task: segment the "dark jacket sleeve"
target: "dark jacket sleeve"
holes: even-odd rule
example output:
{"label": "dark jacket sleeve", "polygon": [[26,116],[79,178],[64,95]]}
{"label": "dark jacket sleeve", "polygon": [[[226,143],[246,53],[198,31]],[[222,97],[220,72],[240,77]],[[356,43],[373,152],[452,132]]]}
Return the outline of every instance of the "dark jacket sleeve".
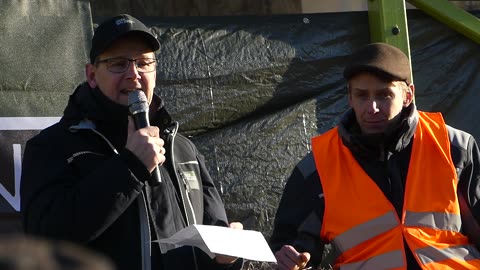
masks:
{"label": "dark jacket sleeve", "polygon": [[465,211],[470,211],[477,223],[474,227],[478,227],[480,223],[480,205],[479,201],[480,197],[480,152],[478,146],[474,137],[463,131],[448,126],[449,137],[451,144],[451,156],[456,168],[458,179],[458,187],[459,191],[465,200],[468,207],[462,213],[462,221],[465,222],[474,222],[466,218],[466,214]]}
{"label": "dark jacket sleeve", "polygon": [[[204,157],[197,150],[197,159],[199,163],[201,176],[204,201],[204,212],[203,223],[207,225],[228,226],[229,222],[227,218],[223,202],[213,181],[206,167]],[[215,260],[210,259],[205,253],[201,252],[199,253],[201,254],[199,259],[203,261],[202,265],[206,266],[205,269],[220,270],[238,270],[243,268],[243,259],[239,258],[232,264],[219,264],[215,262]]]}
{"label": "dark jacket sleeve", "polygon": [[299,252],[308,251],[311,255],[311,261],[315,266],[320,263],[323,252],[324,245],[320,238],[321,222],[323,218],[324,206],[323,192],[321,186],[318,174],[316,170],[312,154],[310,153],[301,161],[297,164],[287,182],[283,192],[275,218],[273,232],[269,240],[270,246],[273,252],[280,250],[283,245],[293,245]]}
{"label": "dark jacket sleeve", "polygon": [[[203,211],[203,224],[207,225],[228,226],[229,222],[225,210],[224,204],[211,176],[210,175],[206,166],[204,157],[198,150],[193,143],[189,142],[194,149],[200,170],[200,176],[202,184],[203,202],[204,206]],[[218,264],[213,258],[213,260],[205,253],[195,247],[195,256],[201,265],[201,269],[224,270],[238,270],[242,268],[244,260],[242,258],[238,258],[233,264]]]}
{"label": "dark jacket sleeve", "polygon": [[205,163],[204,158],[201,154],[197,154],[197,159],[199,163],[201,177],[202,181],[202,185],[204,202],[204,215],[203,220],[204,224],[211,225],[228,226],[228,221],[225,210],[223,202],[213,181],[207,169]]}
{"label": "dark jacket sleeve", "polygon": [[72,149],[78,142],[68,139],[68,132],[64,132],[56,126],[43,132],[27,142],[23,158],[21,184],[21,212],[23,220],[24,230],[28,233],[56,238],[85,242],[93,240],[110,226],[136,198],[140,192],[143,185],[132,173],[128,168],[127,163],[120,155],[106,156],[93,149],[85,151],[78,155],[71,155],[76,152]]}
{"label": "dark jacket sleeve", "polygon": [[473,214],[479,224],[480,222],[480,152],[477,144],[474,138],[470,136],[469,144],[467,150],[469,154],[470,158],[469,159],[470,161],[460,176],[460,181],[465,182],[469,182],[468,196],[468,200],[470,205],[472,209]]}
{"label": "dark jacket sleeve", "polygon": [[[204,158],[200,153],[197,158],[199,162],[201,173],[203,187],[204,199],[204,224],[209,224],[223,226],[228,226],[229,222],[226,215],[224,205],[216,187],[205,165]],[[243,268],[244,261],[242,258],[238,258],[233,264],[223,265],[212,261],[213,264],[205,269],[226,270],[238,270]]]}

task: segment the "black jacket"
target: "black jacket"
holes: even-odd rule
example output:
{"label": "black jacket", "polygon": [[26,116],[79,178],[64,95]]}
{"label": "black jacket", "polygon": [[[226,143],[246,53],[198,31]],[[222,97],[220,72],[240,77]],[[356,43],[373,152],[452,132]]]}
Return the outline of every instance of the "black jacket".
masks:
{"label": "black jacket", "polygon": [[[402,212],[405,182],[411,155],[412,138],[418,122],[418,112],[413,104],[402,112],[401,119],[398,124],[382,135],[366,136],[361,134],[352,109],[346,113],[339,124],[339,133],[344,143],[351,151],[357,161],[365,171],[376,183],[395,208],[400,218]],[[310,153],[297,164],[288,180],[276,214],[273,232],[269,241],[274,252],[286,244],[295,246],[298,250],[310,252],[312,256],[311,263],[317,265],[321,264],[324,245],[320,238],[320,231],[323,219],[324,207],[323,192],[312,154]],[[474,138],[469,134],[460,130],[447,126],[451,147],[451,156],[456,168],[459,181],[458,187],[467,201],[476,220],[480,222],[480,205],[477,201],[480,197],[480,152]],[[407,258],[408,270],[420,269],[409,248],[405,244]],[[331,250],[328,260],[331,262],[337,254]]]}
{"label": "black jacket", "polygon": [[[227,226],[227,219],[222,201],[205,166],[203,157],[189,139],[177,133],[178,124],[172,123],[158,96],[154,96],[155,110],[151,108],[150,123],[158,126],[166,143],[167,161],[160,168],[162,183],[157,186],[147,185],[150,174],[146,168],[131,152],[124,148],[127,136],[128,108],[111,101],[97,89],[92,89],[85,83],[78,87],[71,96],[60,122],[46,129],[28,141],[24,153],[21,184],[21,210],[25,232],[30,234],[80,243],[110,257],[119,269],[148,269],[151,261],[151,269],[240,269],[241,259],[234,265],[218,265],[199,249],[188,247],[175,248],[157,243],[142,245],[153,240],[166,238],[192,223]],[[152,260],[141,260],[143,256],[149,257],[150,249]],[[148,262],[142,266],[142,261]]]}

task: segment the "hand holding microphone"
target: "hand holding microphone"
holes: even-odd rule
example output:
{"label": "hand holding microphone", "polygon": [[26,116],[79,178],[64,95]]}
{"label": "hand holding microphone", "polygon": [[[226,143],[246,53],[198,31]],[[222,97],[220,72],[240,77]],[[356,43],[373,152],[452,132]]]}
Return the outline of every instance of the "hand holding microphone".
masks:
{"label": "hand holding microphone", "polygon": [[129,128],[126,148],[139,158],[151,173],[153,177],[149,180],[150,185],[156,185],[161,182],[161,178],[158,166],[162,164],[165,160],[165,149],[163,148],[164,142],[160,137],[158,127],[150,126],[148,114],[149,106],[147,99],[143,91],[139,90],[136,90],[129,93],[128,98],[128,106],[133,122],[129,120]]}

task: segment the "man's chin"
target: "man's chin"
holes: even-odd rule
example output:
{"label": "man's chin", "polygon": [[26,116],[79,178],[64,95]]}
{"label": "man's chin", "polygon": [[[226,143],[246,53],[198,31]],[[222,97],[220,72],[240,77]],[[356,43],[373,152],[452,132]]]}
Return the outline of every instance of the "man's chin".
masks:
{"label": "man's chin", "polygon": [[382,126],[383,127],[377,126],[373,126],[375,127],[369,126],[371,127],[366,126],[361,128],[363,134],[368,135],[381,134],[385,132],[386,131],[386,127]]}
{"label": "man's chin", "polygon": [[116,103],[117,103],[124,106],[128,106],[128,94],[125,94],[121,93],[123,94],[119,95],[116,101]]}

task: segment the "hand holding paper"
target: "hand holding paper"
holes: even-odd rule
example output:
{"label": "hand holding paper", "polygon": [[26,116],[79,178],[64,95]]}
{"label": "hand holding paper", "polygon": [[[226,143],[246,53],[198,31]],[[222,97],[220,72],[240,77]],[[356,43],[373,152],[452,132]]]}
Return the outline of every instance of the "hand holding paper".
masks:
{"label": "hand holding paper", "polygon": [[[217,263],[222,264],[231,264],[235,262],[235,261],[238,257],[231,256],[220,254],[216,254],[215,259]],[[235,229],[238,230],[243,230],[243,224],[239,222],[233,222],[229,224],[229,228]]]}
{"label": "hand holding paper", "polygon": [[159,242],[173,244],[179,246],[187,245],[191,246],[195,246],[201,249],[213,259],[216,254],[220,254],[235,257],[240,257],[249,260],[271,262],[276,262],[276,259],[261,232],[250,230],[242,230],[218,226],[204,225],[192,225],[181,230],[169,238],[157,240]]}

